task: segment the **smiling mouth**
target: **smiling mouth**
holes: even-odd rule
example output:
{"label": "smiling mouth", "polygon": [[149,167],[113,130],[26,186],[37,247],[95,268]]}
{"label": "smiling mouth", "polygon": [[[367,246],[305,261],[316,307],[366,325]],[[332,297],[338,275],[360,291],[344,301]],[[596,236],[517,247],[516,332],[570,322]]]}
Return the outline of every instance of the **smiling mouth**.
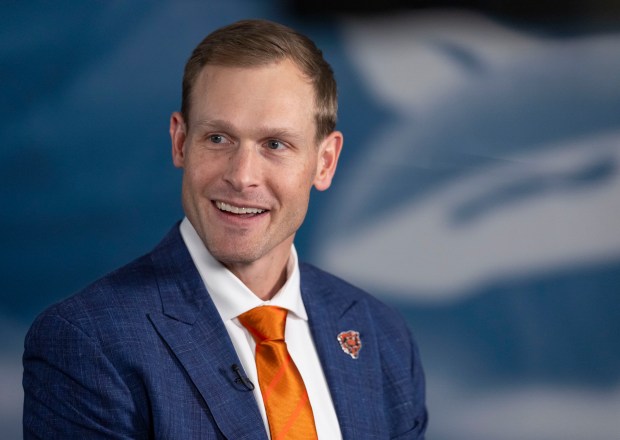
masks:
{"label": "smiling mouth", "polygon": [[240,207],[229,204],[219,201],[215,201],[216,207],[221,211],[228,213],[239,215],[255,215],[262,214],[268,210],[263,209],[248,207]]}

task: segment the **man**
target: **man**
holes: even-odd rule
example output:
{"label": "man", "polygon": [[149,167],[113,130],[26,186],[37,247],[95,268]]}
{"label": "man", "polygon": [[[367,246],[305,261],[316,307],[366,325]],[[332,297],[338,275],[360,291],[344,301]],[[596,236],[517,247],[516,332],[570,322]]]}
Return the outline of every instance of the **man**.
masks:
{"label": "man", "polygon": [[[263,439],[308,438],[335,439],[423,438],[426,425],[423,376],[418,352],[402,318],[367,294],[309,265],[298,264],[293,239],[306,214],[311,188],[327,190],[335,172],[344,136],[335,130],[337,101],[333,73],[312,41],[288,28],[265,20],[242,21],[213,32],[195,49],[185,68],[181,112],[172,114],[170,128],[174,165],[183,169],[182,201],[186,216],[151,253],[110,274],[39,316],[26,337],[24,359],[24,438],[62,438]],[[269,336],[272,327],[279,327],[280,336]]]}

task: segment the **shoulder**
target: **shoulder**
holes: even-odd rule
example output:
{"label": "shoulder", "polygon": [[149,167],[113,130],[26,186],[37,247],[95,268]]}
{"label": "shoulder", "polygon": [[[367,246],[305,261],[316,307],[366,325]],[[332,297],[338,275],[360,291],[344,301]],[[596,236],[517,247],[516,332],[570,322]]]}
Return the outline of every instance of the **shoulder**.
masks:
{"label": "shoulder", "polygon": [[91,336],[97,329],[104,334],[111,328],[121,329],[124,324],[143,321],[147,314],[162,309],[159,284],[165,275],[164,271],[173,271],[171,267],[175,261],[184,260],[181,254],[185,249],[176,225],[152,251],[105,275],[71,296],[49,307],[36,318],[30,332],[47,322],[60,320],[78,327]]}
{"label": "shoulder", "polygon": [[341,300],[351,303],[361,303],[366,311],[370,320],[374,322],[379,333],[384,333],[386,337],[391,338],[397,335],[399,340],[406,339],[410,339],[410,333],[408,325],[402,315],[395,309],[364,290],[337,276],[307,263],[301,263],[300,268],[302,284],[302,288],[309,288],[315,291],[316,294],[326,297],[333,295],[337,296]]}
{"label": "shoulder", "polygon": [[102,340],[111,330],[125,326],[129,322],[137,322],[150,311],[160,308],[157,281],[149,255],[146,255],[102,277],[71,296],[49,307],[38,316],[33,323],[27,337],[30,338],[34,335],[46,338],[63,328],[72,328],[88,337]]}
{"label": "shoulder", "polygon": [[[300,267],[303,291],[319,311],[343,324],[342,329],[352,328],[359,331],[359,336],[364,344],[363,352],[366,357],[367,365],[374,365],[374,372],[379,375],[383,390],[383,405],[392,437],[405,438],[422,438],[427,422],[427,415],[425,405],[425,379],[418,347],[407,322],[399,312],[363,290],[340,278],[308,264],[302,264]],[[374,375],[370,374],[366,377],[371,381]],[[331,309],[337,309],[338,313],[333,313]]]}
{"label": "shoulder", "polygon": [[[88,430],[90,437],[104,432],[98,422],[104,420],[114,420],[114,429],[127,430],[132,438],[138,438],[146,429],[147,414],[142,403],[147,401],[141,376],[135,373],[154,362],[148,358],[158,342],[147,315],[158,307],[156,282],[152,273],[152,265],[148,257],[143,257],[103,277],[72,296],[48,308],[36,318],[26,336],[23,355],[24,421],[25,437],[38,437],[37,430],[50,432],[52,425],[58,437],[67,437],[69,431],[74,433]],[[88,408],[84,408],[83,402],[88,402]]]}

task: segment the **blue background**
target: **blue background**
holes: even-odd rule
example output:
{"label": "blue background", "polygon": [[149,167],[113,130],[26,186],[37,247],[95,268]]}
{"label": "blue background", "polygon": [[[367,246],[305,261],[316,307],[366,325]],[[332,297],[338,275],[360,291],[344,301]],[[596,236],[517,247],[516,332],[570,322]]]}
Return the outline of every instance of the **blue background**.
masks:
{"label": "blue background", "polygon": [[620,122],[620,27],[579,22],[572,25],[524,24],[457,10],[429,10],[380,16],[315,18],[294,15],[280,3],[231,0],[223,2],[99,2],[9,3],[0,16],[0,128],[1,266],[0,289],[0,430],[6,438],[21,438],[21,353],[24,334],[37,313],[91,281],[152,248],[182,214],[180,206],[180,172],[171,165],[168,131],[169,114],[179,108],[182,68],[193,47],[211,30],[238,19],[259,16],[290,24],[315,40],[336,72],[340,95],[340,129],[345,133],[345,148],[333,188],[313,195],[311,209],[296,242],[302,258],[341,275],[399,308],[409,321],[421,347],[428,378],[429,439],[620,439]]}

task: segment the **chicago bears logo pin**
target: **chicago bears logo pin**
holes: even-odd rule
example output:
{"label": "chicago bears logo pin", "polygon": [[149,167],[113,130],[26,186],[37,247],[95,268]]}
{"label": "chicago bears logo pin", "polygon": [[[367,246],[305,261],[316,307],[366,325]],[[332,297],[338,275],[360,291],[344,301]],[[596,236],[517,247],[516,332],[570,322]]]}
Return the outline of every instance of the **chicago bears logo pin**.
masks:
{"label": "chicago bears logo pin", "polygon": [[347,330],[338,334],[337,338],[343,351],[348,354],[354,359],[357,359],[359,356],[359,352],[362,348],[362,344],[359,332],[351,330]]}

